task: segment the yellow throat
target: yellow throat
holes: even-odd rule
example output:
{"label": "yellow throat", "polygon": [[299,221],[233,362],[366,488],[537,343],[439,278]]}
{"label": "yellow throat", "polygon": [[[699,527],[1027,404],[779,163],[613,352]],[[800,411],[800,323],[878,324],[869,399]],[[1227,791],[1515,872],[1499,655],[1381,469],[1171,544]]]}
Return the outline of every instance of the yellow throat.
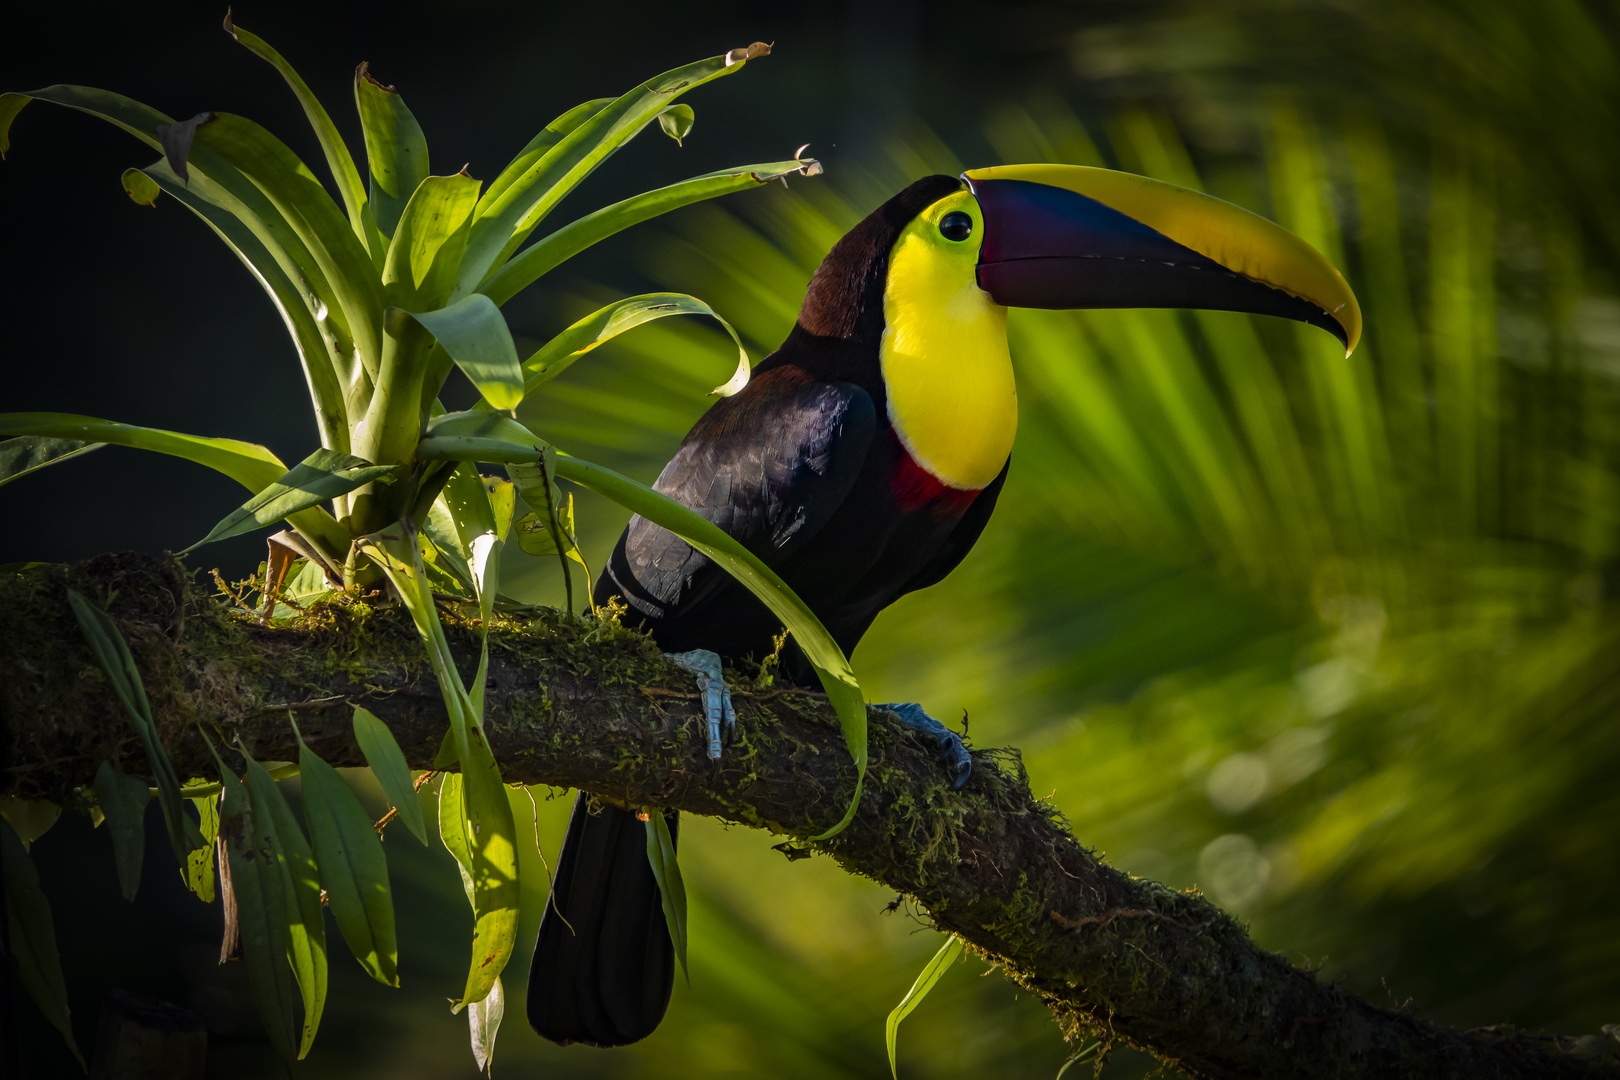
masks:
{"label": "yellow throat", "polygon": [[[886,385],[888,418],[915,461],[947,486],[968,490],[982,489],[998,475],[1010,455],[1017,427],[1017,399],[1006,334],[1006,309],[994,303],[976,284],[975,269],[983,236],[982,215],[970,192],[961,191],[933,204],[906,227],[892,249],[884,298],[885,329],[880,346],[881,371]],[[972,235],[955,243],[941,235],[940,218],[955,211],[973,218]]]}

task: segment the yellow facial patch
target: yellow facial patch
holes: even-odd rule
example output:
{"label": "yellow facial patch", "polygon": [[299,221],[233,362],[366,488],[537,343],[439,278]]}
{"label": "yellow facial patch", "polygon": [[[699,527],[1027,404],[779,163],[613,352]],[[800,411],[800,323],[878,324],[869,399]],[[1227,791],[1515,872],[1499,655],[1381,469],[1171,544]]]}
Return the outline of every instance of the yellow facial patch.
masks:
{"label": "yellow facial patch", "polygon": [[[984,488],[998,475],[1010,455],[1017,424],[1017,399],[1006,335],[1006,311],[976,285],[975,271],[984,229],[979,207],[969,191],[958,192],[933,204],[906,227],[892,249],[884,298],[886,328],[880,345],[881,368],[887,390],[889,419],[916,462],[948,486],[970,490]],[[947,215],[965,215],[971,219],[971,233],[959,241],[948,238],[963,231],[960,217],[945,221]]]}

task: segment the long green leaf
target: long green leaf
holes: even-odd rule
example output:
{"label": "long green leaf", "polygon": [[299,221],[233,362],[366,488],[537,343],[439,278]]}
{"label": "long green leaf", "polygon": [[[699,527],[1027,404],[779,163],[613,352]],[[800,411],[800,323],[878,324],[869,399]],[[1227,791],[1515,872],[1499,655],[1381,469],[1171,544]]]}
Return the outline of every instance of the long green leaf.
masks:
{"label": "long green leaf", "polygon": [[857,783],[848,809],[838,824],[811,839],[826,839],[842,831],[853,818],[860,800],[867,760],[867,714],[860,688],[844,652],[804,602],[794,594],[780,578],[738,542],[692,510],[612,470],[580,459],[560,454],[555,462],[558,476],[595,491],[681,537],[737,579],[782,620],[814,668],[838,716],[845,740],[857,768]]}
{"label": "long green leaf", "polygon": [[182,812],[179,782],[159,736],[141,678],[123,636],[109,615],[90,603],[76,591],[68,589],[67,596],[80,628],[99,664],[132,720],[154,774],[158,795],[173,849],[183,867],[188,852],[201,844],[201,837]]}
{"label": "long green leaf", "polygon": [[472,875],[472,854],[465,824],[463,779],[460,773],[448,772],[442,775],[438,799],[439,815],[438,822],[440,837],[446,849],[456,861],[468,904],[476,910],[476,898]]}
{"label": "long green leaf", "polygon": [[743,67],[749,55],[764,55],[750,50],[735,50],[727,55],[715,57],[666,72],[633,89],[584,120],[480,210],[458,282],[457,295],[466,295],[478,287],[488,273],[516,250],[550,210],[582,180],[684,92]]}
{"label": "long green leaf", "polygon": [[353,716],[354,734],[370,768],[401,819],[425,846],[428,842],[426,825],[417,797],[406,758],[388,727],[369,711],[357,706]]}
{"label": "long green leaf", "polygon": [[198,783],[191,780],[183,790],[199,813],[199,830],[205,843],[202,847],[193,849],[187,856],[186,873],[187,887],[204,903],[211,904],[215,897],[215,874],[216,842],[219,826],[219,793],[215,792],[203,797],[192,796],[188,791]]}
{"label": "long green leaf", "polygon": [[128,901],[134,902],[140,881],[144,850],[144,820],[146,807],[150,801],[150,790],[143,779],[122,774],[111,761],[104,760],[99,766],[93,783],[98,805],[105,817],[113,845],[115,865],[122,895]]}
{"label": "long green leaf", "polygon": [[380,362],[383,300],[380,277],[371,258],[320,183],[307,168],[280,140],[252,121],[230,113],[216,113],[212,121],[197,127],[195,149],[211,151],[255,183],[306,247],[327,280],[361,353],[372,358],[372,369]]}
{"label": "long green leaf", "polygon": [[385,87],[369,73],[368,64],[362,63],[356,71],[354,86],[356,105],[362,124],[370,170],[370,193],[376,224],[384,236],[393,237],[409,199],[430,172],[428,148],[421,127],[392,86]]}
{"label": "long green leaf", "polygon": [[822,169],[814,158],[758,164],[707,174],[628,198],[591,213],[536,241],[494,272],[478,290],[502,305],[523,289],[566,260],[598,242],[636,224],[692,204],[742,190],[751,189],[792,174],[817,175]]}
{"label": "long green leaf", "polygon": [[409,197],[389,245],[383,275],[385,298],[389,305],[413,311],[431,311],[444,305],[454,287],[457,271],[466,247],[480,183],[463,172],[450,176],[424,178]]}
{"label": "long green leaf", "polygon": [[305,813],[323,886],[336,922],[350,950],[369,975],[387,986],[398,986],[395,919],[386,860],[380,840],[363,805],[335,769],[313,752],[300,738],[300,762]]}
{"label": "long green leaf", "polygon": [[396,467],[375,465],[350,455],[322,448],[314,452],[217,524],[208,535],[181,553],[185,554],[207,544],[273,525],[301,511],[338,497],[398,471]]}
{"label": "long green leaf", "polygon": [[730,380],[713,390],[714,395],[731,396],[747,385],[750,373],[749,359],[734,328],[703,301],[682,293],[655,293],[626,298],[607,305],[573,324],[548,342],[523,362],[524,396],[532,393],[564,371],[580,358],[616,337],[646,323],[670,316],[687,314],[708,316],[720,323],[738,347],[738,365]]}
{"label": "long green leaf", "polygon": [[319,872],[312,852],[282,792],[262,765],[244,754],[247,765],[247,790],[251,808],[256,850],[268,857],[263,869],[278,877],[284,893],[287,957],[303,1001],[303,1021],[298,1057],[305,1058],[313,1042],[324,1010],[328,977],[324,910],[322,905]]}
{"label": "long green leaf", "polygon": [[[145,169],[144,174],[203,221],[232,251],[263,288],[276,309],[297,352],[309,388],[318,430],[324,446],[346,452],[350,448],[347,418],[351,411],[362,413],[371,393],[371,378],[355,355],[346,327],[338,325],[308,274],[319,274],[311,258],[265,201],[260,211],[269,211],[273,221],[281,222],[281,234],[252,209],[206,178],[196,176],[191,183],[183,182],[163,160]],[[288,242],[305,258],[303,264]]]}
{"label": "long green leaf", "polygon": [[220,774],[222,789],[220,827],[225,843],[243,956],[266,1033],[290,1075],[295,1062],[291,969],[287,963],[289,912],[289,898],[274,854],[259,844],[260,836],[245,786],[223,762],[209,739]]}
{"label": "long green leaf", "polygon": [[64,978],[58,953],[50,908],[27,850],[8,822],[0,827],[0,865],[4,878],[7,945],[16,963],[17,976],[44,1016],[63,1036],[82,1069],[86,1065],[73,1037]]}
{"label": "long green leaf", "polygon": [[102,448],[106,443],[32,436],[0,440],[0,487],[48,466],[61,463]]}
{"label": "long green leaf", "polygon": [[511,162],[492,181],[479,201],[476,216],[481,217],[516,183],[526,177],[537,162],[555,145],[589,119],[614,102],[614,98],[601,98],[584,102],[560,115],[534,136]]}
{"label": "long green leaf", "polygon": [[923,969],[906,995],[888,1016],[886,1023],[886,1040],[891,1073],[897,1080],[896,1045],[898,1025],[915,1009],[934,987],[963,950],[963,940],[953,934]]}
{"label": "long green leaf", "polygon": [[[118,423],[81,415],[58,413],[0,413],[0,435],[37,435],[102,442],[176,456],[221,472],[255,493],[270,485],[288,471],[278,458],[263,446],[230,439],[202,437]],[[350,535],[329,513],[313,507],[292,514],[288,519],[303,534],[339,553],[347,550]]]}
{"label": "long green leaf", "polygon": [[356,236],[369,248],[374,242],[364,223],[367,202],[358,171],[351,154],[327,111],[295,69],[273,48],[254,34],[234,25],[228,10],[223,27],[235,40],[266,61],[282,75],[301,105],[316,135],[337,185]]}
{"label": "long green leaf", "polygon": [[[451,731],[463,782],[459,810],[453,807],[452,822],[465,838],[475,919],[474,949],[464,994],[455,1006],[456,1011],[485,997],[508,960],[515,941],[520,894],[515,823],[498,768],[481,728],[481,719],[456,668],[424,575],[419,546],[414,537],[384,538],[380,541],[365,537],[359,543],[360,550],[385,572],[413,619],[424,642],[451,719]],[[441,828],[443,832],[444,797],[441,793]]]}
{"label": "long green leaf", "polygon": [[690,981],[687,959],[687,904],[684,883],[678,863],[675,841],[662,810],[653,807],[646,815],[647,849],[648,860],[660,891],[661,903],[672,945],[685,977]]}

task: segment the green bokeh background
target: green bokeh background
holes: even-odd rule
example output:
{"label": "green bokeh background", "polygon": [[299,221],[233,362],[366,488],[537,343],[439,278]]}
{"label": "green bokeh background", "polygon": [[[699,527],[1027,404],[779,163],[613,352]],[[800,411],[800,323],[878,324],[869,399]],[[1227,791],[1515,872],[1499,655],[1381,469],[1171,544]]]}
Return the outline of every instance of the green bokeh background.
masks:
{"label": "green bokeh background", "polygon": [[[700,295],[737,327],[756,360],[782,340],[820,255],[866,211],[918,175],[996,162],[1101,163],[1200,188],[1272,217],[1322,249],[1358,290],[1368,334],[1350,360],[1311,328],[1220,312],[1014,312],[1009,323],[1022,407],[1012,471],[997,514],[971,557],[944,583],[886,612],[853,657],[870,700],[916,700],[941,719],[967,718],[977,747],[1012,745],[1078,836],[1127,872],[1202,891],[1249,921],[1256,940],[1374,1000],[1465,1027],[1501,1022],[1581,1034],[1620,1019],[1620,714],[1620,418],[1620,218],[1613,195],[1620,68],[1614,3],[1224,2],[853,8],[835,16],[790,10],[756,32],[739,6],[633,13],[606,35],[589,12],[544,16],[488,5],[436,55],[430,8],[393,14],[380,43],[355,10],[302,53],[311,25],[237,17],[281,47],[336,107],[347,68],[315,74],[325,54],[387,44],[430,141],[487,176],[551,114],[623,82],[777,30],[777,56],[692,98],[698,125],[681,152],[652,132],[610,164],[563,214],[728,163],[768,159],[814,135],[828,175],[685,210],[568,264],[507,309],[521,348],[622,293],[661,287]],[[691,974],[655,1037],[615,1053],[543,1045],[520,1020],[526,956],[513,960],[497,1072],[553,1076],[883,1076],[883,1020],[941,941],[924,916],[819,858],[789,865],[760,833],[687,819],[681,853],[691,901]],[[256,439],[301,458],[295,362],[249,282],[230,320],[102,317],[122,353],[62,351],[94,383],[16,372],[5,408],[54,408]],[[203,1013],[212,1026],[212,1076],[274,1075],[240,971],[212,966],[216,922],[153,865],[138,909],[119,909],[104,838],[70,815],[34,848],[58,919],[82,1042],[108,985],[160,992]],[[465,1024],[443,1002],[460,985],[470,921],[450,859],[398,832],[387,840],[401,912],[401,991],[381,989],[335,952],[328,1014],[305,1075],[471,1076]],[[622,338],[576,365],[525,418],[568,449],[650,481],[735,360],[714,326],[670,319]],[[904,1076],[1054,1076],[1068,1053],[1041,1005],[971,958],[950,972],[900,1032]],[[4,491],[5,557],[67,558],[118,547],[182,548],[235,503],[180,468],[142,475],[142,507],[104,509],[96,529],[62,529],[17,485]],[[155,310],[174,313],[226,257],[204,256],[195,225],[161,206],[120,256],[75,261],[86,287],[137,293],[143,257],[174,281]],[[117,136],[36,110],[0,178],[0,213],[76,184],[74,152]],[[9,267],[11,323],[37,309],[75,328],[42,231]],[[146,96],[118,75],[210,87],[262,76],[235,54],[217,72],[192,63],[189,38],[174,71],[44,72]],[[513,803],[554,859],[570,799],[542,789]],[[555,564],[512,553],[507,586],[530,600],[558,601]],[[579,520],[593,567],[624,525],[621,511],[582,495]],[[106,167],[73,210],[99,228],[129,210]],[[188,334],[233,361],[172,373],[161,362]],[[537,853],[525,863],[524,954],[543,903],[546,874]],[[77,462],[46,481],[55,499],[104,478]],[[253,113],[287,134],[299,129],[283,102]],[[548,64],[519,66],[549,16]],[[1103,1075],[1139,1076],[1147,1059],[1123,1051]],[[258,556],[250,542],[218,557],[244,575]],[[65,126],[56,160],[24,150]],[[521,76],[542,84],[521,102],[507,89]]]}

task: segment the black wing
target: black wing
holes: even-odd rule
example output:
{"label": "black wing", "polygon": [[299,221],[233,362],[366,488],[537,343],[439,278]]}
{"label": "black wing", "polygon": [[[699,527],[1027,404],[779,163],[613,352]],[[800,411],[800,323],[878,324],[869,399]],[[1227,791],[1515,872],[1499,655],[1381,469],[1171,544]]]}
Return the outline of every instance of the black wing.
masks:
{"label": "black wing", "polygon": [[[653,487],[704,516],[770,565],[778,565],[818,532],[846,497],[865,460],[876,428],[876,410],[868,393],[851,383],[814,381],[795,368],[783,366],[764,373],[737,396],[717,404],[695,425]],[[659,626],[690,618],[731,579],[727,574],[674,534],[636,515],[623,534],[597,590],[598,603],[622,595],[634,614],[659,636]]]}

